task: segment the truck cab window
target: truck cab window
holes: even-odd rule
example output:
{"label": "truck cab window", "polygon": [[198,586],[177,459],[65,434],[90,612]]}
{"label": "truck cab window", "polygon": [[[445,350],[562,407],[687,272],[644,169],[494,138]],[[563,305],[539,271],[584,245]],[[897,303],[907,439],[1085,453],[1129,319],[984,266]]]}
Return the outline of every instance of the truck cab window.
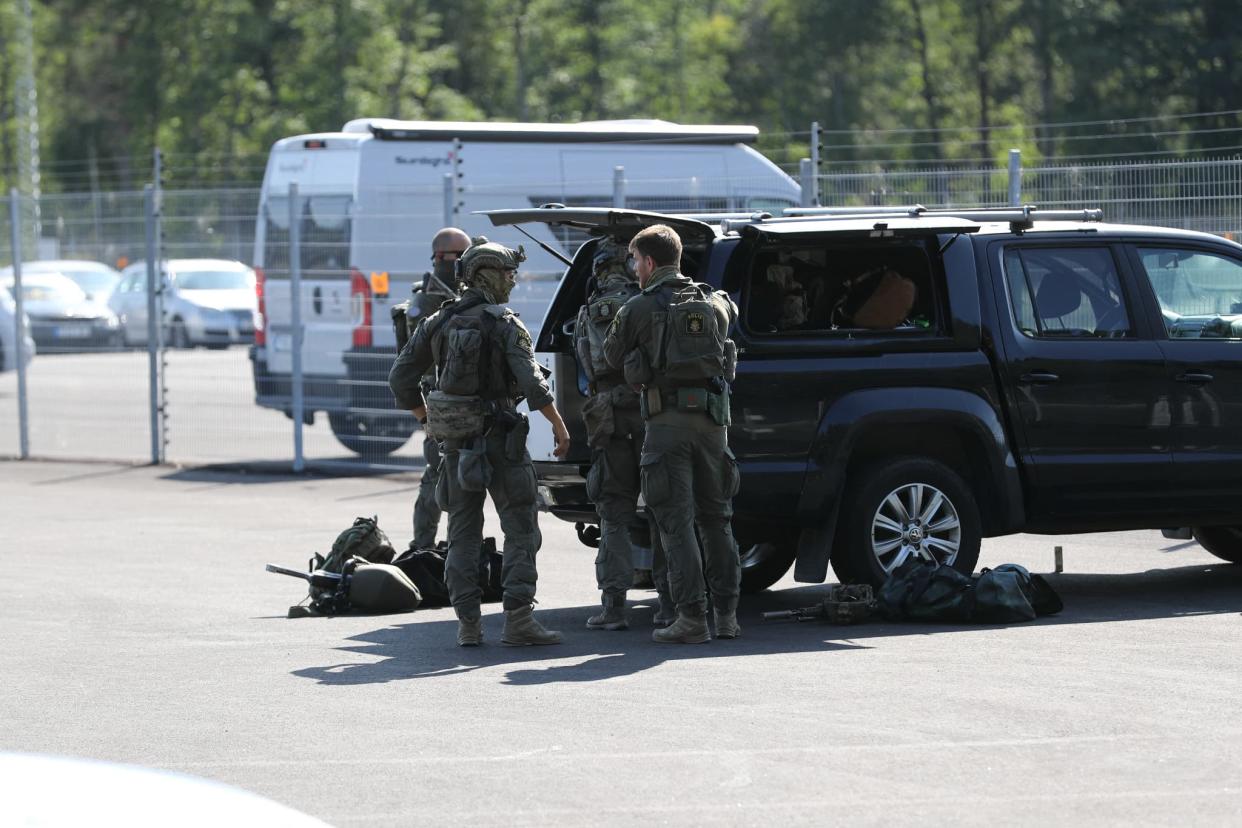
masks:
{"label": "truck cab window", "polygon": [[1004,255],[1004,266],[1014,318],[1022,333],[1031,337],[1076,337],[1121,338],[1132,337],[1134,333],[1111,250],[1104,248],[1074,247],[1070,248],[1009,248]]}
{"label": "truck cab window", "polygon": [[1167,335],[1172,338],[1242,339],[1242,263],[1226,257],[1194,250],[1163,248],[1141,248],[1137,251],[1145,273],[1159,302]]}
{"label": "truck cab window", "polygon": [[818,333],[847,336],[884,331],[931,332],[937,329],[935,295],[929,259],[924,248],[917,243],[869,248],[820,246],[782,246],[758,250],[752,262],[743,303],[743,324],[752,334],[771,335]]}

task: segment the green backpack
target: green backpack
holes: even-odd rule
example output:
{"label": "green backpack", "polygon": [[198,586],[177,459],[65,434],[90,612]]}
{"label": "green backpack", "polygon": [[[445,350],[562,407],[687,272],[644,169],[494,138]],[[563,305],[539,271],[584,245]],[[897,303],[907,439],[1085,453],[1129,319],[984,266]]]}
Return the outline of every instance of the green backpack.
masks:
{"label": "green backpack", "polygon": [[377,525],[377,517],[356,517],[353,525],[339,534],[326,558],[317,554],[313,557],[311,569],[321,569],[333,573],[342,573],[345,567],[345,563],[353,557],[360,557],[371,563],[389,564],[396,554],[386,535]]}
{"label": "green backpack", "polygon": [[727,320],[722,318],[718,300],[707,286],[693,284],[672,292],[665,316],[661,320],[658,314],[653,318],[657,329],[653,331],[654,338],[661,344],[655,367],[658,374],[675,383],[698,383],[718,377],[730,379],[736,351],[727,333]]}

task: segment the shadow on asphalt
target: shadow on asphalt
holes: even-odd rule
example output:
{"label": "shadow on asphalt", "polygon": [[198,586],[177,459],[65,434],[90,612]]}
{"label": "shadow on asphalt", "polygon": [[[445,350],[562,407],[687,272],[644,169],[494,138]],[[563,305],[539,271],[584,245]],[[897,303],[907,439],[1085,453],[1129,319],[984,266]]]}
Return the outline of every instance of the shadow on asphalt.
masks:
{"label": "shadow on asphalt", "polygon": [[[655,604],[654,592],[631,593],[630,630],[621,632],[586,631],[584,621],[598,606],[537,610],[537,615],[547,627],[565,632],[566,642],[559,646],[515,648],[498,644],[501,621],[496,604],[484,609],[485,645],[476,649],[455,647],[456,622],[438,613],[435,621],[398,623],[350,638],[339,650],[381,660],[362,663],[342,663],[293,671],[294,675],[333,685],[359,685],[454,675],[497,666],[511,666],[504,683],[514,685],[596,681],[632,675],[673,660],[812,652],[836,653],[870,648],[881,640],[897,636],[961,633],[1006,626],[1043,626],[1130,621],[1242,612],[1242,566],[1223,564],[1200,565],[1116,575],[1066,574],[1045,576],[1066,602],[1063,613],[1020,625],[949,625],[876,621],[853,626],[833,626],[818,622],[764,622],[761,613],[812,605],[823,598],[824,586],[808,586],[745,597],[738,614],[744,630],[741,639],[692,646],[656,644],[649,639]],[[549,659],[565,662],[547,667]]]}
{"label": "shadow on asphalt", "polygon": [[309,461],[303,473],[293,473],[291,461],[240,461],[196,466],[174,470],[160,477],[165,480],[199,484],[241,484],[245,485],[283,483],[307,479],[380,478],[420,471],[426,466],[423,458],[403,458],[388,459],[385,466],[368,466],[347,458]]}

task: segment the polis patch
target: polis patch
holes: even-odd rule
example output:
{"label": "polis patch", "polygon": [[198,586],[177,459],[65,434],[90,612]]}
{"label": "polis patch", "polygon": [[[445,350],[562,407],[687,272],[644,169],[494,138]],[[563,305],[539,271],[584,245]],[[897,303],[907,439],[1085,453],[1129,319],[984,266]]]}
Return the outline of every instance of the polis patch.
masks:
{"label": "polis patch", "polygon": [[705,332],[705,320],[703,314],[698,312],[690,312],[685,315],[685,321],[686,333],[692,335],[703,335]]}

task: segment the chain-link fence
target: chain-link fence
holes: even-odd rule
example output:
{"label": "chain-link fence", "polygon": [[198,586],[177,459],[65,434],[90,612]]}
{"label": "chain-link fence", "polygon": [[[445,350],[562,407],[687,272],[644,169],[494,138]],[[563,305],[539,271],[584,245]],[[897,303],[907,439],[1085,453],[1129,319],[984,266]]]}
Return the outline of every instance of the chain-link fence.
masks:
{"label": "chain-link fence", "polygon": [[[538,328],[564,264],[513,228],[495,228],[475,211],[558,203],[570,206],[615,206],[665,212],[778,211],[810,198],[786,180],[727,178],[636,179],[624,175],[567,183],[528,182],[517,169],[511,179],[418,188],[333,191],[310,187],[296,194],[248,189],[174,190],[148,196],[143,192],[63,194],[18,200],[18,242],[23,252],[23,303],[38,354],[26,365],[24,394],[18,390],[16,319],[1,306],[0,455],[21,455],[20,408],[26,406],[28,456],[187,463],[364,464],[375,468],[420,466],[421,444],[411,415],[396,410],[386,380],[397,342],[389,311],[408,298],[430,268],[430,238],[441,225],[454,224],[514,247],[524,243],[529,255],[511,302],[531,329]],[[1046,164],[1021,171],[1020,201],[1050,207],[1101,207],[1109,221],[1148,223],[1234,236],[1242,231],[1242,158],[1077,165]],[[849,206],[921,203],[929,207],[999,206],[1009,202],[1012,177],[1009,169],[915,168],[840,171],[818,177],[820,203]],[[586,236],[579,230],[531,225],[532,234],[562,255],[571,255]],[[13,260],[8,204],[0,220],[0,262]],[[148,248],[158,251],[159,271],[147,269]],[[13,296],[12,269],[2,272],[7,297]]]}

